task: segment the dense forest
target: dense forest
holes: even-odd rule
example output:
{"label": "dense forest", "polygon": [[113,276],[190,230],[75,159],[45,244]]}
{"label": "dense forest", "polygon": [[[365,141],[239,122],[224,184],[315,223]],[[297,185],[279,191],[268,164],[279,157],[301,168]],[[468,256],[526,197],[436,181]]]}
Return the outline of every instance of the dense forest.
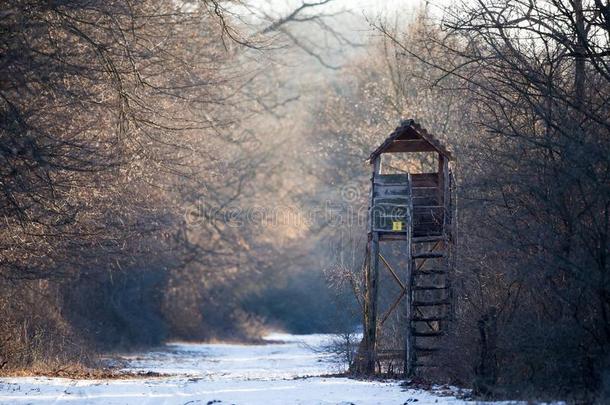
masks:
{"label": "dense forest", "polygon": [[[362,265],[366,240],[366,214],[370,171],[364,159],[405,118],[414,118],[452,148],[457,160],[458,242],[455,278],[456,323],[444,341],[442,372],[429,377],[471,387],[487,397],[557,398],[604,402],[610,395],[610,3],[603,0],[473,0],[441,8],[428,3],[363,16],[332,0],[296,2],[280,8],[273,1],[223,0],[166,1],[162,0],[5,0],[0,6],[0,331],[0,374],[23,370],[54,370],[70,364],[95,365],[99,353],[157,345],[168,340],[257,340],[270,329],[294,332],[351,332],[361,321]],[[480,339],[481,324],[493,325],[491,342]],[[360,27],[357,35],[345,33],[350,23]]]}

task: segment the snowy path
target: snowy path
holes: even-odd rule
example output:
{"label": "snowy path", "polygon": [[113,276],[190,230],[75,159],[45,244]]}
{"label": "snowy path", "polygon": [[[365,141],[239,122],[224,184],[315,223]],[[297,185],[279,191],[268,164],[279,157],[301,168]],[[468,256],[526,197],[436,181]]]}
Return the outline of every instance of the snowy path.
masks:
{"label": "snowy path", "polygon": [[319,346],[329,337],[324,335],[299,336],[274,334],[268,338],[285,342],[263,345],[204,344],[168,344],[164,350],[125,358],[128,363],[127,369],[133,371],[152,371],[170,374],[174,376],[120,380],[75,380],[59,378],[25,377],[0,379],[0,404],[53,404],[60,403],[83,404],[178,404],[199,405],[223,404],[250,405],[325,404],[388,404],[465,404],[453,397],[440,397],[425,391],[403,389],[395,382],[370,382],[320,376],[340,371],[330,356],[310,349]]}

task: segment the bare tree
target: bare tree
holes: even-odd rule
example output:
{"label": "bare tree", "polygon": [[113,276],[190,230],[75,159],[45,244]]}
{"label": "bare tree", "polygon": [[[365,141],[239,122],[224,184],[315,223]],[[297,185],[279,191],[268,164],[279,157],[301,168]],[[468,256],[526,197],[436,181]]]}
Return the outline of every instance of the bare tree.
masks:
{"label": "bare tree", "polygon": [[[502,367],[505,384],[520,384],[527,378],[540,388],[550,379],[560,378],[587,391],[598,386],[608,349],[608,248],[610,190],[608,186],[608,100],[610,85],[607,68],[608,36],[608,5],[601,2],[525,1],[481,1],[448,10],[441,35],[427,35],[425,50],[405,40],[382,24],[377,27],[406,58],[425,64],[437,75],[435,86],[451,91],[458,89],[474,109],[464,119],[473,124],[469,139],[463,141],[462,173],[463,225],[462,270],[471,281],[466,281],[469,302],[479,302],[481,316],[485,317],[489,309],[498,308],[501,323],[499,345],[504,345],[507,357],[498,359],[503,365],[507,358],[515,365],[528,364],[532,367],[525,377],[518,368]],[[531,353],[545,353],[547,366],[543,371],[537,367],[541,359]],[[563,371],[559,365],[569,357],[574,367]],[[436,49],[449,56],[440,61],[432,51]],[[541,327],[553,330],[542,337]],[[476,279],[467,274],[475,270]]]}

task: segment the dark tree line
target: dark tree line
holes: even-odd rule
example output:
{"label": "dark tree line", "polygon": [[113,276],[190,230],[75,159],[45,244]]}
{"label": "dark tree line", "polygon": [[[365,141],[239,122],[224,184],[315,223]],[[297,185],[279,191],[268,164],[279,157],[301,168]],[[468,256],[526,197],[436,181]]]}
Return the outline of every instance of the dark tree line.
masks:
{"label": "dark tree line", "polygon": [[[610,26],[608,5],[600,2],[484,2],[457,11],[445,21],[446,36],[436,43],[455,57],[456,65],[441,67],[442,74],[455,76],[475,108],[471,120],[482,138],[469,146],[467,165],[463,179],[466,250],[462,259],[465,276],[471,268],[477,277],[467,282],[475,290],[464,297],[476,302],[481,319],[498,317],[498,341],[488,354],[496,359],[493,365],[477,371],[479,389],[493,393],[496,385],[513,388],[525,381],[550,392],[563,390],[565,396],[577,387],[585,391],[600,391],[605,384],[610,344],[609,326],[610,292],[608,281],[609,186],[610,127],[608,57]],[[444,46],[450,38],[457,42],[457,47]]]}
{"label": "dark tree line", "polygon": [[[441,353],[442,374],[462,383],[473,384],[479,393],[495,396],[530,396],[607,398],[610,339],[609,330],[610,292],[608,260],[610,221],[610,104],[609,58],[610,30],[610,5],[601,1],[494,1],[469,2],[445,10],[442,23],[434,21],[425,9],[406,29],[380,21],[371,22],[381,35],[367,60],[355,61],[347,78],[337,81],[336,89],[328,91],[318,115],[318,132],[328,145],[346,151],[343,165],[362,167],[357,157],[365,156],[402,117],[418,119],[433,133],[446,138],[458,156],[459,256],[456,270],[457,318],[454,334],[446,338],[447,351]],[[346,178],[344,167],[335,166],[334,181],[351,182],[354,171]],[[367,172],[359,170],[363,183]]]}
{"label": "dark tree line", "polygon": [[[233,230],[219,222],[194,219],[188,215],[193,205],[222,206],[237,200],[250,190],[257,171],[266,163],[267,152],[252,138],[244,140],[242,122],[258,113],[264,98],[252,83],[260,68],[243,57],[245,50],[258,47],[253,38],[246,43],[232,25],[224,3],[209,1],[192,2],[64,0],[60,1],[6,1],[0,7],[0,215],[2,222],[0,229],[0,363],[6,369],[52,365],[94,357],[95,349],[157,343],[169,336],[203,339],[217,334],[247,337],[257,324],[240,312],[239,296],[248,287],[225,288],[238,276],[245,279],[258,262],[235,271],[247,258],[233,254],[236,250],[257,248],[257,261],[265,263],[265,243],[258,243],[252,229]],[[248,100],[243,97],[245,86],[251,91]]]}
{"label": "dark tree line", "polygon": [[[322,278],[295,274],[303,251],[294,237],[284,244],[285,252],[279,251],[276,234],[284,232],[243,217],[238,227],[224,216],[236,208],[243,210],[267,204],[277,189],[283,162],[278,158],[277,137],[270,129],[270,117],[275,117],[297,96],[269,91],[279,84],[272,71],[279,68],[266,55],[298,40],[297,25],[311,20],[322,25],[325,17],[315,13],[326,1],[299,5],[285,17],[267,15],[247,26],[238,15],[256,9],[246,2],[205,0],[178,2],[159,0],[130,1],[66,0],[49,1],[9,0],[0,5],[0,291],[0,368],[4,373],[21,368],[51,370],[75,363],[91,364],[101,350],[157,344],[167,339],[257,338],[268,320],[305,332],[322,322],[323,314],[311,325],[303,312],[294,316],[285,305],[286,290],[303,290],[297,279],[306,280],[306,289],[323,287]],[[298,301],[308,302],[306,293]]]}
{"label": "dark tree line", "polygon": [[[230,111],[236,108],[228,78],[237,71],[230,66],[236,52],[224,48],[221,40],[224,30],[214,13],[214,2],[198,2],[178,7],[163,1],[132,2],[120,1],[4,1],[0,17],[2,78],[0,86],[1,112],[0,158],[1,182],[0,212],[2,216],[0,270],[3,295],[0,355],[8,367],[28,366],[62,354],[77,360],[91,343],[110,344],[156,343],[168,333],[159,297],[170,276],[166,269],[179,267],[187,260],[181,230],[184,226],[183,212],[175,207],[182,194],[188,194],[214,176],[208,174],[217,168],[214,149],[225,143],[214,132],[234,124]],[[233,176],[241,169],[231,167]]]}

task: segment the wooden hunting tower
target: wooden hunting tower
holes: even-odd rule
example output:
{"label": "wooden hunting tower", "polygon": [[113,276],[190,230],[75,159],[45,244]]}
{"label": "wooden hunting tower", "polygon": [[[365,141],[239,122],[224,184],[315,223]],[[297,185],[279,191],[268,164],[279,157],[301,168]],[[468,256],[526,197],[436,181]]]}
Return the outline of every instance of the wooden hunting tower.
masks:
{"label": "wooden hunting tower", "polygon": [[[360,347],[359,364],[360,371],[371,374],[378,370],[396,373],[399,364],[406,376],[414,375],[419,369],[435,367],[433,354],[439,350],[440,337],[446,334],[453,315],[453,296],[451,286],[452,248],[455,241],[455,194],[450,162],[453,156],[440,142],[412,120],[406,120],[369,156],[372,171],[368,221],[368,239],[365,267],[364,337]],[[393,300],[380,303],[380,260],[388,271],[381,274],[389,280],[382,292],[393,289]],[[392,331],[384,335],[383,330],[388,327],[390,317],[395,321]],[[394,245],[391,250],[387,251],[388,244]]]}

